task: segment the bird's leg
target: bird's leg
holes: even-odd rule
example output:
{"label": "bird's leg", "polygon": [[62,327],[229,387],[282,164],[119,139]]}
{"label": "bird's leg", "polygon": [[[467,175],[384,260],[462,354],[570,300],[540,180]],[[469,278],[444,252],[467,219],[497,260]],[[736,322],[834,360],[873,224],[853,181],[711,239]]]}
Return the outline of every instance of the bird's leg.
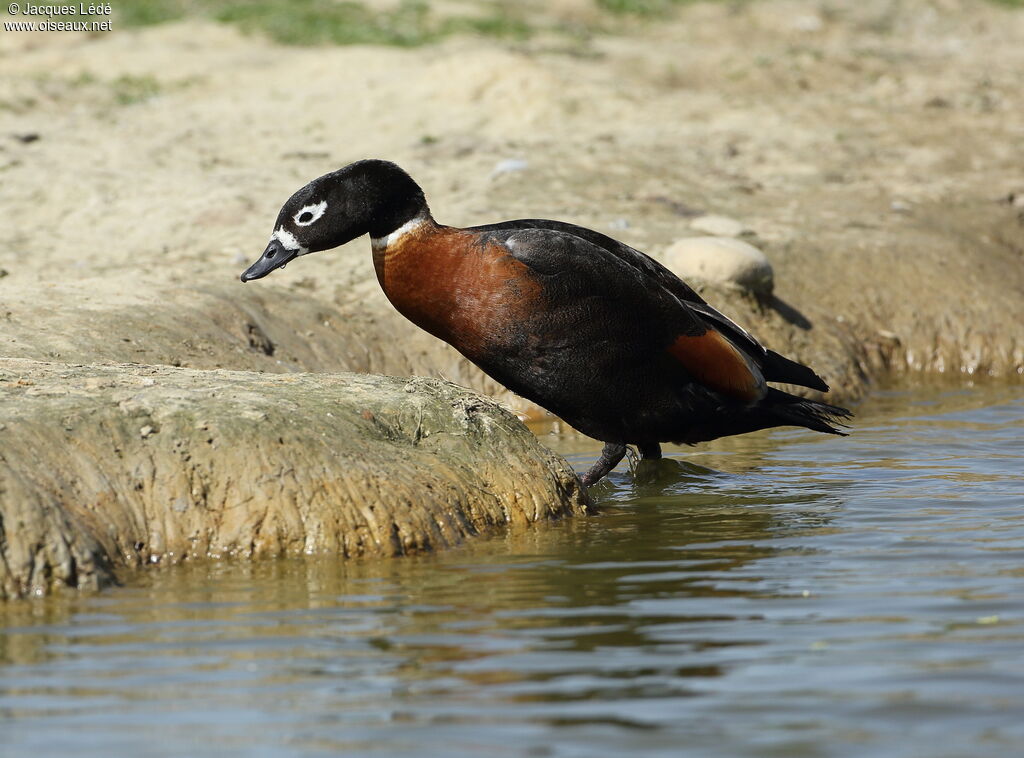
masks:
{"label": "bird's leg", "polygon": [[661,445],[657,442],[647,444],[638,444],[637,447],[640,453],[642,459],[660,459],[662,456]]}
{"label": "bird's leg", "polygon": [[606,443],[599,458],[587,473],[583,476],[582,481],[583,487],[588,487],[600,480],[610,472],[622,459],[626,452],[626,445],[619,443]]}

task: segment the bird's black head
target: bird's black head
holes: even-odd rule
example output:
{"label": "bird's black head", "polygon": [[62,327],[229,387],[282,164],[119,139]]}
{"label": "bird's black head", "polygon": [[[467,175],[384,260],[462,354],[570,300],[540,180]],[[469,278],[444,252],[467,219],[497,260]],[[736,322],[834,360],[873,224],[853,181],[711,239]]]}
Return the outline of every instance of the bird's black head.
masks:
{"label": "bird's black head", "polygon": [[270,242],[261,257],[240,276],[243,282],[261,278],[299,256],[334,248],[366,233],[374,237],[383,237],[416,217],[430,215],[422,190],[405,171],[393,163],[381,160],[362,160],[315,179],[292,195],[282,208],[277,218]]}

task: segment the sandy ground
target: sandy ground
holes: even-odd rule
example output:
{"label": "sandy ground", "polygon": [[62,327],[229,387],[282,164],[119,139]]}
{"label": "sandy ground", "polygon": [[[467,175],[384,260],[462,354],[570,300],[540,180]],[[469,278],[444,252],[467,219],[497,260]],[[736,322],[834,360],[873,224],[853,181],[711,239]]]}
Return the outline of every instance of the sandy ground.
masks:
{"label": "sandy ground", "polygon": [[[627,24],[622,34],[579,41],[548,35],[518,45],[462,37],[428,48],[285,48],[214,24],[190,22],[92,35],[3,33],[0,40],[0,200],[7,233],[0,249],[0,320],[13,334],[6,355],[88,362],[89,355],[53,349],[48,341],[61,332],[74,344],[83,309],[140,315],[129,338],[146,343],[145,311],[160,305],[188,309],[194,288],[216,288],[223,298],[244,297],[236,275],[262,250],[281,202],[308,179],[361,157],[397,160],[422,183],[439,221],[462,225],[526,216],[553,217],[590,225],[656,255],[689,230],[693,213],[721,213],[740,220],[775,264],[777,303],[768,309],[722,292],[707,295],[774,346],[815,362],[848,399],[888,368],[1019,375],[1024,367],[1024,172],[1019,155],[1024,135],[1024,14],[977,2],[772,3],[691,5],[664,22]],[[269,298],[282,288],[344,317],[334,336],[342,341],[362,321],[396,320],[372,278],[367,241],[359,239],[345,248],[306,259],[256,286]],[[403,372],[412,353],[441,351],[437,373],[454,360],[440,348],[411,337],[392,346],[396,359],[335,367]],[[508,158],[526,161],[521,171],[495,171]],[[184,349],[171,362],[199,365]],[[141,360],[136,349],[104,358]],[[236,365],[228,353],[217,365]]]}
{"label": "sandy ground", "polygon": [[[91,299],[96,307],[138,308],[166,298],[167,285],[231,287],[242,265],[261,251],[281,202],[306,180],[360,157],[396,159],[420,180],[440,221],[463,225],[524,216],[555,217],[592,226],[656,255],[688,231],[693,212],[721,213],[741,220],[776,266],[776,293],[811,322],[813,329],[772,329],[771,314],[718,300],[788,348],[823,361],[842,379],[852,354],[867,373],[875,373],[878,354],[902,368],[1008,374],[1021,372],[1024,313],[1024,174],[1019,153],[1024,136],[1024,14],[976,3],[846,4],[763,2],[738,7],[699,3],[664,21],[581,42],[542,38],[517,46],[466,37],[424,49],[284,48],[211,24],[185,23],[93,35],[0,36],[0,202],[8,231],[0,253],[0,300],[11,323],[48,288],[61,285],[60,303]],[[309,258],[255,287],[288,287],[327,305],[388,311],[372,279],[366,241],[360,239],[341,250]],[[494,171],[507,158],[527,161],[523,171]],[[65,319],[47,329],[73,328]]]}

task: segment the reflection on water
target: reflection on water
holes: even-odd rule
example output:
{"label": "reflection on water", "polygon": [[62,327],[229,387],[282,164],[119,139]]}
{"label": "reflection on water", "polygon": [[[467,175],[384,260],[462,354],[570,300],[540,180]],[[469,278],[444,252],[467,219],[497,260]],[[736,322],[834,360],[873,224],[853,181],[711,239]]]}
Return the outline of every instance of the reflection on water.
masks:
{"label": "reflection on water", "polygon": [[[820,756],[966,756],[1019,754],[1024,734],[1024,389],[1002,388],[884,394],[862,409],[850,439],[783,430],[738,438],[617,473],[597,489],[602,515],[492,538],[444,554],[375,565],[321,559],[155,569],[130,578],[125,587],[94,596],[12,604],[0,610],[0,755],[212,755],[226,749],[249,755],[514,756],[735,755]],[[597,452],[595,444],[571,436],[547,437],[582,470]]]}

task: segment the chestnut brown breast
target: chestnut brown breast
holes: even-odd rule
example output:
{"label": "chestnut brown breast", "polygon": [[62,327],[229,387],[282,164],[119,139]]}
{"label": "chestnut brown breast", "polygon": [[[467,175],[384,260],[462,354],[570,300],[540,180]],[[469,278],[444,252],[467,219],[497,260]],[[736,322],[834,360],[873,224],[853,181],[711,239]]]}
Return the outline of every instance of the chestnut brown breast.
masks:
{"label": "chestnut brown breast", "polygon": [[450,344],[472,360],[508,345],[513,336],[510,331],[523,326],[527,315],[539,306],[542,289],[526,265],[511,256],[506,248],[473,232],[437,225],[429,221],[386,246],[374,248],[373,257],[377,277],[386,295],[397,310],[418,326]]}

